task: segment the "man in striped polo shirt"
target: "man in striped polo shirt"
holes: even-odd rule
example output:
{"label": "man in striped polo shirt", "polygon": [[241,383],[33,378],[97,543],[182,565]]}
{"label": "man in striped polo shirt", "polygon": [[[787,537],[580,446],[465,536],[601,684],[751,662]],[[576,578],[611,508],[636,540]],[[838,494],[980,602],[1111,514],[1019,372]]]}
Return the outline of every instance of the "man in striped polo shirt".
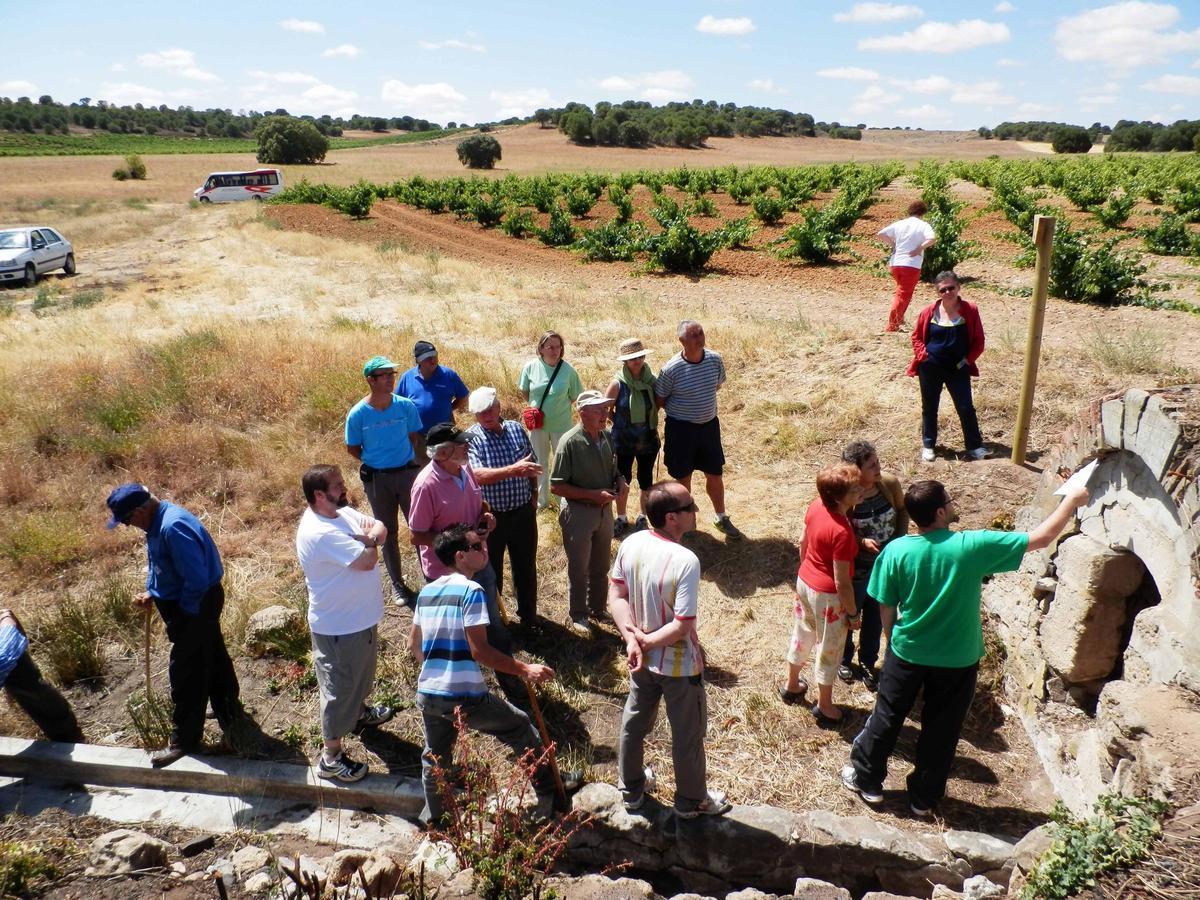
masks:
{"label": "man in striped polo shirt", "polygon": [[732,540],[745,537],[731,521],[725,510],[723,467],[725,462],[717,413],[717,392],[726,379],[725,367],[719,354],[706,349],[704,328],[697,321],[685,320],[678,325],[677,335],[683,349],[664,365],[655,384],[656,401],[665,410],[664,457],[668,473],[691,493],[692,474],[698,469],[705,474],[705,487],[716,514],[715,527]]}
{"label": "man in striped polo shirt", "polygon": [[[409,651],[421,665],[415,701],[422,714],[425,742],[422,758],[422,780],[426,803],[419,819],[425,823],[442,824],[456,737],[455,710],[460,708],[464,724],[504,742],[519,758],[528,751],[541,754],[542,743],[527,714],[489,692],[479,666],[540,683],[554,679],[555,671],[544,665],[523,663],[493,648],[487,639],[488,611],[484,590],[473,578],[489,563],[484,544],[471,525],[455,525],[435,536],[433,547],[440,562],[452,571],[428,583],[419,593],[409,638]],[[552,773],[546,764],[538,768],[532,779],[538,799],[538,814],[546,817],[552,811],[556,793]],[[442,771],[440,782],[434,767]]]}
{"label": "man in striped polo shirt", "polygon": [[705,660],[696,631],[701,564],[694,553],[679,543],[682,535],[695,529],[697,507],[689,492],[677,482],[662,480],[647,490],[645,509],[652,530],[637,532],[623,540],[611,573],[608,608],[625,643],[630,674],[629,693],[621,720],[618,748],[619,785],[627,812],[634,812],[644,805],[646,794],[653,790],[652,772],[644,767],[644,741],[656,721],[660,701],[665,702],[672,735],[672,755],[676,788],[673,808],[678,818],[725,814],[731,807],[722,793],[707,789],[704,737],[707,725],[707,709],[702,674]]}

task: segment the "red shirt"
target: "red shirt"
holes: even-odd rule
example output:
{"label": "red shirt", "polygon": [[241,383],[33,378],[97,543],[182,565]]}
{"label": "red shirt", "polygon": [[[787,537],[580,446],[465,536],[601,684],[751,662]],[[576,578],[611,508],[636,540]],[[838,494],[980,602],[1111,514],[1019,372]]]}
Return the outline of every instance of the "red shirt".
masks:
{"label": "red shirt", "polygon": [[849,562],[851,579],[853,575],[853,563],[857,553],[857,543],[851,523],[845,515],[831,511],[818,496],[808,507],[805,517],[805,554],[798,571],[798,577],[812,590],[823,593],[837,593],[832,567],[835,560]]}

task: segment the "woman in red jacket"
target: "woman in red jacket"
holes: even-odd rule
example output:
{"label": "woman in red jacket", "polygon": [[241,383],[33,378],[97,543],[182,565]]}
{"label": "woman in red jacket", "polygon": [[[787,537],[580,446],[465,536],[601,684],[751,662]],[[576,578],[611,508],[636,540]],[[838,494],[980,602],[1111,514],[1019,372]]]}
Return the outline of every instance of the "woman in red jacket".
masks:
{"label": "woman in red jacket", "polygon": [[939,297],[921,312],[910,336],[915,353],[906,374],[918,377],[922,404],[922,460],[929,462],[934,460],[937,440],[938,410],[943,386],[948,390],[958,415],[963,432],[968,458],[985,459],[989,454],[983,443],[973,402],[970,378],[979,374],[976,361],[984,351],[985,337],[977,306],[961,298],[959,277],[952,271],[939,273],[934,282]]}

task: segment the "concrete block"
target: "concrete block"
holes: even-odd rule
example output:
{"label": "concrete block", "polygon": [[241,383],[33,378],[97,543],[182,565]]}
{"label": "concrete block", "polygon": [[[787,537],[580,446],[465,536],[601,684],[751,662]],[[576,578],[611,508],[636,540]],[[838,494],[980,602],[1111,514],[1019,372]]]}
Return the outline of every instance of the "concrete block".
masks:
{"label": "concrete block", "polygon": [[1141,457],[1156,479],[1161,482],[1174,456],[1179,443],[1181,432],[1180,426],[1164,411],[1157,397],[1150,396],[1147,401],[1137,429],[1135,441],[1125,443],[1127,448],[1134,451]]}
{"label": "concrete block", "polygon": [[1132,447],[1143,412],[1150,395],[1146,391],[1136,388],[1132,388],[1125,393],[1124,402],[1125,409],[1122,427],[1122,446],[1126,448]]}
{"label": "concrete block", "polygon": [[1102,402],[1101,409],[1101,425],[1100,429],[1102,448],[1107,449],[1119,449],[1123,446],[1122,435],[1124,418],[1125,402],[1121,399],[1115,399]]}

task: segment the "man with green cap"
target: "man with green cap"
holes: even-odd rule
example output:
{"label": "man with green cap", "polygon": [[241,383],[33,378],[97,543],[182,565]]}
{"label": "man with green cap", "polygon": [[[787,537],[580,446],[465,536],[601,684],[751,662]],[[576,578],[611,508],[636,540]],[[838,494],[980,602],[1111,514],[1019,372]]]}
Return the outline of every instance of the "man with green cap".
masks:
{"label": "man with green cap", "polygon": [[387,535],[382,554],[397,603],[410,606],[414,603],[416,594],[404,583],[398,541],[398,515],[401,511],[408,520],[412,482],[425,461],[415,459],[415,448],[422,432],[422,424],[417,406],[410,400],[395,393],[397,365],[385,356],[374,356],[364,364],[363,371],[370,392],[350,409],[345,421],[345,442],[347,451],[361,463],[360,476],[374,517],[386,527]]}

